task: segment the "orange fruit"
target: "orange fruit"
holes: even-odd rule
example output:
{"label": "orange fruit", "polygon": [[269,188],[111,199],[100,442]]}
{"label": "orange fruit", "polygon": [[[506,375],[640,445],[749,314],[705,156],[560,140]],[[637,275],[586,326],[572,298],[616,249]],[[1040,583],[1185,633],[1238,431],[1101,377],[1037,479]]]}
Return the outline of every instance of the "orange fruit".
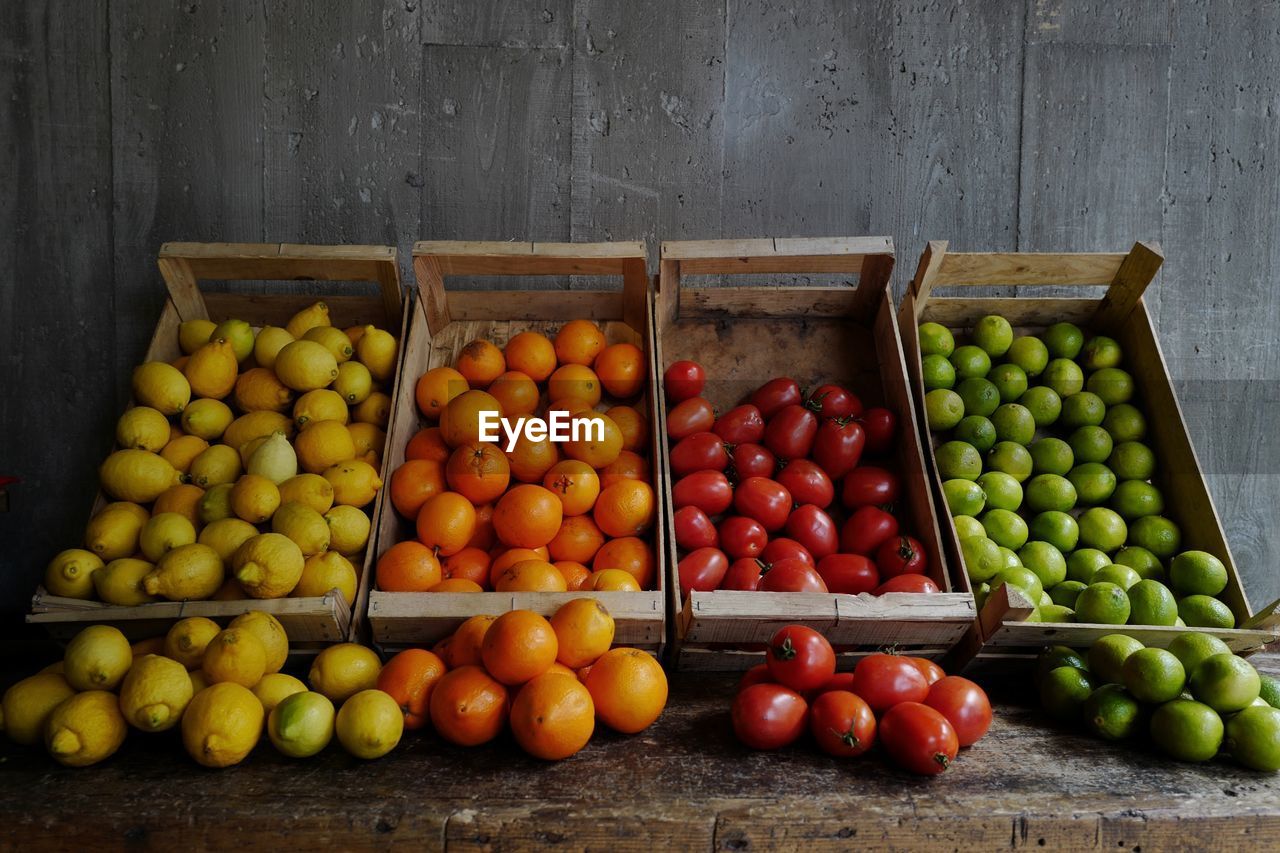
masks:
{"label": "orange fruit", "polygon": [[428,704],[432,690],[446,672],[445,664],[437,655],[424,649],[410,648],[395,655],[381,668],[375,687],[391,696],[400,706],[405,718],[404,728],[411,730],[421,729],[429,720]]}
{"label": "orange fruit", "polygon": [[441,568],[438,560],[431,550],[419,542],[408,540],[394,545],[382,554],[376,566],[376,582],[379,589],[388,592],[425,592],[441,581]]}
{"label": "orange fruit", "polygon": [[553,674],[563,675],[576,679],[576,675],[575,671],[558,662],[553,662],[544,674],[544,675]]}
{"label": "orange fruit", "polygon": [[513,610],[499,616],[486,632],[481,648],[481,655],[485,668],[497,680],[507,685],[522,684],[543,673],[557,660],[558,646],[557,636],[550,622],[540,614],[527,610]]}
{"label": "orange fruit", "polygon": [[611,648],[615,632],[615,622],[605,606],[595,598],[580,598],[568,602],[560,607],[552,617],[550,622],[556,634],[558,643],[557,661],[572,669],[576,669],[591,664]]}
{"label": "orange fruit", "polygon": [[579,682],[585,685],[590,672],[593,666],[589,665],[575,671],[575,676]]}
{"label": "orange fruit", "polygon": [[467,547],[474,547],[487,551],[493,547],[497,540],[492,524],[493,504],[486,504],[476,507],[476,519],[475,528],[471,538],[467,543]]}
{"label": "orange fruit", "polygon": [[199,530],[202,526],[199,516],[199,504],[205,493],[204,489],[189,483],[180,483],[169,487],[156,498],[152,508],[152,516],[165,512],[173,512],[186,517]]}
{"label": "orange fruit", "polygon": [[649,428],[648,419],[635,408],[630,406],[614,406],[606,411],[606,415],[618,426],[623,438],[623,451],[637,451],[643,449],[649,437]]}
{"label": "orange fruit", "polygon": [[553,412],[563,412],[571,419],[578,416],[593,413],[594,409],[587,401],[572,397],[568,397],[551,401],[547,408],[547,415],[549,420]]}
{"label": "orange fruit", "polygon": [[565,578],[555,566],[543,559],[531,559],[519,562],[508,568],[500,575],[495,584],[495,592],[567,592],[567,585]]}
{"label": "orange fruit", "polygon": [[417,516],[416,523],[417,536],[421,543],[436,550],[439,555],[449,556],[465,548],[474,532],[476,512],[470,501],[458,493],[446,491],[429,498],[422,506]]}
{"label": "orange fruit", "polygon": [[448,485],[476,505],[486,504],[502,496],[510,482],[510,467],[506,456],[495,445],[486,443],[468,443],[457,447],[453,452],[445,469]]}
{"label": "orange fruit", "polygon": [[631,648],[617,648],[606,652],[592,666],[585,684],[594,701],[597,715],[602,722],[619,732],[633,734],[645,729],[658,718],[665,706],[668,694],[667,680],[662,668],[652,656],[642,650]]}
{"label": "orange fruit", "polygon": [[639,480],[622,480],[603,489],[597,499],[593,512],[594,519],[602,531],[610,537],[622,537],[644,534],[652,525],[655,513],[653,489],[646,483]]}
{"label": "orange fruit", "polygon": [[623,537],[609,540],[596,552],[591,568],[598,572],[609,569],[620,569],[632,575],[641,589],[650,588],[653,584],[656,568],[654,553],[647,543],[636,537]]}
{"label": "orange fruit", "polygon": [[640,592],[641,588],[632,575],[620,569],[607,569],[593,572],[583,586],[583,590],[604,591]]}
{"label": "orange fruit", "polygon": [[432,646],[431,651],[443,660],[447,660],[447,655],[452,639],[452,634],[439,640]]}
{"label": "orange fruit", "polygon": [[600,548],[605,542],[605,538],[590,516],[583,515],[564,518],[558,533],[547,545],[552,560],[565,560],[583,563],[590,562]]}
{"label": "orange fruit", "polygon": [[513,736],[522,749],[534,757],[546,760],[561,760],[578,752],[588,743],[594,730],[595,718],[593,701],[587,688],[576,680],[557,673],[546,673],[531,680],[520,689],[511,705],[510,723]]}
{"label": "orange fruit", "polygon": [[596,471],[588,464],[575,460],[564,460],[553,466],[543,478],[542,485],[553,492],[561,501],[563,514],[567,516],[577,516],[589,511],[594,505],[600,490],[600,482]]}
{"label": "orange fruit", "polygon": [[567,560],[558,560],[552,564],[560,571],[565,580],[568,591],[579,591],[585,588],[585,584],[591,575],[591,570],[581,563]]}
{"label": "orange fruit", "polygon": [[445,659],[451,670],[466,665],[482,665],[481,646],[488,629],[498,617],[491,615],[483,614],[470,617],[461,624],[451,639]]}
{"label": "orange fruit", "polygon": [[597,324],[589,320],[578,319],[567,322],[557,333],[554,343],[555,354],[562,364],[590,365],[606,344],[605,335]]}
{"label": "orange fruit", "polygon": [[569,457],[586,463],[594,469],[603,468],[616,461],[623,448],[623,434],[614,421],[605,414],[593,412],[575,417],[572,428],[577,430],[576,437],[564,443],[564,452]]}
{"label": "orange fruit", "polygon": [[614,462],[598,471],[602,489],[622,480],[627,479],[641,480],[646,482],[650,481],[650,467],[646,459],[635,452],[623,450]]}
{"label": "orange fruit", "polygon": [[550,490],[538,485],[522,484],[516,486],[502,496],[495,506],[493,520],[495,531],[500,541],[512,547],[537,548],[548,544],[556,535],[563,519],[563,512],[559,498]]}
{"label": "orange fruit", "polygon": [[591,368],[578,364],[565,364],[555,370],[548,380],[548,395],[550,400],[576,399],[584,402],[593,408],[600,400],[602,392],[599,379]]}
{"label": "orange fruit", "polygon": [[641,391],[645,384],[647,371],[644,353],[639,347],[629,343],[619,343],[607,347],[601,351],[593,364],[594,368],[605,390],[615,398],[623,399],[633,397]]}
{"label": "orange fruit", "polygon": [[[480,420],[482,412],[494,413],[489,418],[502,416],[503,412],[498,401],[486,392],[478,390],[470,390],[456,397],[445,406],[440,417],[440,427],[443,439],[449,447],[455,448],[468,443],[478,443],[480,439]],[[501,427],[495,423],[493,428],[501,437]]]}
{"label": "orange fruit", "polygon": [[444,674],[431,692],[429,707],[431,722],[438,733],[447,740],[461,746],[475,746],[490,741],[500,734],[507,720],[509,700],[506,688],[478,666],[464,666]]}
{"label": "orange fruit", "polygon": [[504,350],[507,365],[509,369],[524,373],[536,382],[542,382],[548,379],[556,367],[557,361],[554,347],[550,340],[540,333],[527,331],[513,336],[508,342]]}
{"label": "orange fruit", "polygon": [[549,558],[549,553],[542,553],[538,550],[523,548],[511,548],[492,555],[488,576],[490,586],[496,586],[499,579],[507,570],[516,564],[528,560],[545,560]]}
{"label": "orange fruit", "polygon": [[444,407],[454,398],[470,389],[465,377],[458,371],[449,367],[438,367],[427,371],[419,378],[415,388],[415,398],[419,409],[424,416],[433,419],[439,418]]}
{"label": "orange fruit", "polygon": [[465,378],[471,388],[486,388],[507,369],[502,351],[489,341],[478,339],[465,344],[456,361],[455,367]]}
{"label": "orange fruit", "polygon": [[524,483],[540,483],[545,475],[560,459],[560,453],[555,444],[546,438],[537,441],[531,440],[522,432],[511,451],[507,453],[512,478]]}
{"label": "orange fruit", "polygon": [[488,583],[489,575],[490,557],[486,551],[476,547],[469,546],[448,557],[442,562],[442,575],[445,580],[467,580],[472,582],[482,589]]}
{"label": "orange fruit", "polygon": [[406,460],[415,459],[424,459],[443,463],[447,461],[451,453],[450,448],[444,442],[439,427],[428,427],[419,430],[410,440],[406,446],[404,455]]}
{"label": "orange fruit", "polygon": [[540,399],[540,394],[537,384],[527,375],[518,371],[508,371],[494,380],[487,390],[500,404],[507,417],[514,417],[531,415],[537,410]]}
{"label": "orange fruit", "polygon": [[424,503],[432,497],[446,490],[445,473],[444,467],[440,462],[424,459],[409,459],[392,473],[390,481],[390,496],[395,509],[405,518],[414,519]]}
{"label": "orange fruit", "polygon": [[469,593],[477,593],[485,591],[480,585],[470,579],[460,578],[446,578],[428,590],[430,592]]}

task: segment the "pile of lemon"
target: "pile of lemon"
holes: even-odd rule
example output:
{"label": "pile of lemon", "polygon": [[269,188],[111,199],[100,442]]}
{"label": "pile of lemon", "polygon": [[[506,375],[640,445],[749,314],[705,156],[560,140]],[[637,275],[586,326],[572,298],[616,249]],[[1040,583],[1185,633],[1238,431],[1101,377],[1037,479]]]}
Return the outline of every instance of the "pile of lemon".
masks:
{"label": "pile of lemon", "polygon": [[28,746],[42,742],[55,761],[73,767],[93,765],[116,753],[131,728],[152,734],[179,727],[186,752],[197,762],[208,767],[232,766],[247,758],[265,733],[279,752],[295,758],[319,754],[335,736],[347,751],[360,758],[378,758],[397,746],[403,731],[404,714],[394,698],[375,687],[382,664],[373,650],[352,643],[329,647],[318,655],[310,670],[311,689],[296,677],[281,672],[289,652],[287,633],[275,616],[255,610],[235,618],[225,629],[204,616],[179,620],[165,636],[131,645],[118,629],[105,625],[88,626],[69,643],[63,660],[10,687],[0,700],[0,725],[13,741]]}
{"label": "pile of lemon", "polygon": [[341,329],[331,326],[327,305],[318,302],[294,315],[284,328],[266,326],[257,332],[244,320],[182,322],[178,332],[182,356],[172,363],[153,361],[137,366],[131,379],[135,405],[117,421],[117,448],[100,467],[101,490],[112,499],[89,521],[83,547],[60,552],[47,567],[43,584],[52,595],[130,606],[160,600],[272,598],[320,596],[335,588],[353,603],[359,576],[351,559],[365,550],[372,523],[367,508],[383,485],[378,474],[392,400],[387,393],[396,369],[399,343],[394,335],[370,325]]}

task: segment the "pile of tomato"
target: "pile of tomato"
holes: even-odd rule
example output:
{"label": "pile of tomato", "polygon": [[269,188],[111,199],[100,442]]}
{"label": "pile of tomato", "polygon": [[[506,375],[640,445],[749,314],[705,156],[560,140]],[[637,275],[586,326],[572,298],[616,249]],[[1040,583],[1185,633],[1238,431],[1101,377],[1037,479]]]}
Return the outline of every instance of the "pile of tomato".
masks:
{"label": "pile of tomato", "polygon": [[981,687],[965,678],[946,675],[939,665],[926,659],[878,652],[861,659],[852,672],[837,673],[835,652],[824,636],[809,627],[794,625],[782,628],[771,638],[765,663],[751,668],[742,679],[732,706],[732,728],[741,742],[752,749],[769,750],[785,747],[809,732],[821,750],[838,757],[856,757],[869,751],[878,740],[893,763],[915,774],[934,775],[944,772],[956,758],[960,748],[975,744],[989,729],[992,717],[990,702]]}
{"label": "pile of tomato", "polygon": [[705,368],[693,361],[676,361],[664,373],[675,536],[680,551],[679,582],[684,591],[741,590],[848,593],[939,592],[938,586],[927,575],[927,557],[919,540],[904,533],[891,507],[902,492],[899,477],[882,464],[862,464],[864,453],[881,458],[892,450],[898,434],[895,414],[882,407],[865,408],[855,393],[837,384],[823,384],[806,394],[794,378],[775,378],[759,387],[741,404],[719,415],[702,395],[706,380]]}

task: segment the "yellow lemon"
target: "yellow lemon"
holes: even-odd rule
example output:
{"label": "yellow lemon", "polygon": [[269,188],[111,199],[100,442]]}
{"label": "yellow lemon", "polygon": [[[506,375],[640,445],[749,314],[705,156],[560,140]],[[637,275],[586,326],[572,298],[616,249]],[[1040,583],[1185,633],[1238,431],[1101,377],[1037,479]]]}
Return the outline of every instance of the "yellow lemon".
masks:
{"label": "yellow lemon", "polygon": [[388,382],[395,373],[398,351],[398,340],[388,332],[371,326],[366,326],[363,334],[356,345],[356,356],[369,370],[375,380],[381,383]]}
{"label": "yellow lemon", "polygon": [[201,600],[210,598],[222,584],[225,577],[225,570],[223,562],[214,549],[207,545],[189,544],[170,550],[160,558],[155,568],[143,580],[144,587],[149,594],[158,595],[172,601]]}
{"label": "yellow lemon", "polygon": [[361,362],[349,361],[339,366],[339,372],[333,383],[332,390],[339,395],[344,402],[349,405],[356,405],[368,398],[373,388],[373,379],[369,370]]}
{"label": "yellow lemon", "polygon": [[222,483],[206,490],[197,507],[197,516],[201,524],[205,525],[234,516],[230,497],[233,483]]}
{"label": "yellow lemon", "polygon": [[300,680],[293,676],[283,673],[267,673],[251,690],[261,703],[265,712],[269,715],[277,705],[287,697],[295,694],[307,692],[306,685]]}
{"label": "yellow lemon", "polygon": [[271,710],[267,724],[268,736],[278,751],[287,756],[298,758],[309,757],[322,751],[333,738],[335,723],[335,714],[333,703],[320,693],[303,691],[284,698]]}
{"label": "yellow lemon", "polygon": [[142,584],[143,578],[151,572],[154,567],[152,563],[134,558],[121,558],[109,562],[102,568],[93,573],[93,582],[99,599],[106,603],[121,606],[134,606],[154,601],[158,598],[147,593]]}
{"label": "yellow lemon", "polygon": [[381,428],[374,424],[362,422],[348,424],[348,431],[351,436],[355,452],[355,458],[366,462],[376,469],[380,468],[381,456],[386,439],[386,434]]}
{"label": "yellow lemon", "polygon": [[353,506],[339,505],[332,508],[324,516],[330,528],[330,547],[344,556],[352,556],[364,550],[371,532],[371,520],[363,510]]}
{"label": "yellow lemon", "polygon": [[208,644],[221,630],[217,623],[205,617],[196,616],[184,618],[173,625],[164,637],[163,653],[168,657],[180,663],[188,670],[199,668]]}
{"label": "yellow lemon", "polygon": [[69,642],[64,655],[64,674],[69,684],[77,690],[113,690],[124,677],[132,663],[132,654],[129,642],[118,628],[107,625],[92,625],[82,630]]}
{"label": "yellow lemon", "polygon": [[157,410],[147,406],[137,406],[125,412],[117,421],[116,432],[116,442],[121,447],[156,452],[160,451],[169,440],[170,424],[167,417]]}
{"label": "yellow lemon", "polygon": [[178,547],[195,543],[197,539],[196,529],[186,517],[177,513],[165,512],[152,517],[142,528],[139,538],[140,551],[151,562],[157,561],[169,551]]}
{"label": "yellow lemon", "polygon": [[108,504],[92,518],[86,528],[85,545],[103,560],[108,561],[131,555],[137,551],[139,532],[150,516],[147,510],[137,504],[123,501]]}
{"label": "yellow lemon", "polygon": [[268,478],[250,473],[242,476],[234,485],[230,496],[232,509],[239,518],[253,524],[265,522],[273,515],[280,505],[280,493],[274,482]]}
{"label": "yellow lemon", "polygon": [[298,429],[304,431],[312,424],[328,420],[334,420],[345,424],[349,417],[348,407],[342,396],[333,390],[325,388],[307,392],[298,398],[293,409],[294,422]]}
{"label": "yellow lemon", "polygon": [[372,502],[383,483],[375,469],[366,462],[358,460],[349,460],[326,469],[323,475],[334,488],[335,503],[353,506],[362,507]]}
{"label": "yellow lemon", "polygon": [[189,402],[192,390],[188,381],[182,371],[166,363],[156,361],[143,363],[134,369],[131,381],[133,396],[139,404],[153,408],[167,416],[179,414]]}
{"label": "yellow lemon", "polygon": [[289,343],[293,342],[294,338],[288,331],[282,328],[271,326],[264,326],[259,332],[256,338],[254,348],[254,355],[256,363],[260,366],[269,369],[273,368],[277,356],[280,350]]}
{"label": "yellow lemon", "polygon": [[211,341],[224,339],[230,342],[237,361],[242,362],[253,352],[255,342],[252,328],[248,322],[238,319],[228,319],[218,324],[210,336]]}
{"label": "yellow lemon", "polygon": [[342,331],[331,326],[317,326],[310,329],[303,335],[303,339],[321,344],[329,350],[339,364],[347,361],[352,357],[354,350],[349,338]]}
{"label": "yellow lemon", "polygon": [[35,675],[17,682],[8,688],[0,701],[0,713],[3,719],[3,727],[10,739],[19,744],[30,746],[40,741],[46,721],[57,706],[75,694],[75,690],[69,685],[61,674],[49,672]]}
{"label": "yellow lemon", "polygon": [[95,553],[81,549],[67,549],[56,555],[46,568],[44,579],[44,587],[52,595],[76,599],[91,599],[94,595],[94,589],[92,575],[104,566],[103,560]]}
{"label": "yellow lemon", "polygon": [[182,322],[179,327],[179,347],[184,354],[189,355],[208,342],[216,329],[216,325],[208,319],[197,319]]}
{"label": "yellow lemon", "polygon": [[294,429],[291,419],[279,412],[261,410],[245,414],[234,420],[227,428],[222,437],[224,443],[238,450],[255,438],[268,437],[277,432],[282,432],[287,437],[292,437]]}
{"label": "yellow lemon", "polygon": [[255,367],[240,375],[235,384],[234,399],[239,409],[245,412],[265,410],[280,412],[288,410],[293,400],[293,392],[280,382],[272,370],[264,367]]}
{"label": "yellow lemon", "polygon": [[150,654],[163,655],[164,637],[152,637],[146,639],[137,641],[131,644],[131,653],[135,661],[140,657]]}
{"label": "yellow lemon", "polygon": [[281,598],[286,596],[296,585],[301,576],[305,559],[297,544],[284,535],[273,532],[259,535],[247,540],[237,551],[233,558],[234,575],[249,596],[260,599]]}
{"label": "yellow lemon", "polygon": [[168,512],[179,514],[186,518],[198,529],[200,525],[199,512],[199,504],[204,495],[204,491],[201,487],[188,483],[182,483],[171,487],[161,494],[152,505],[152,516]]}
{"label": "yellow lemon", "polygon": [[180,482],[180,473],[165,459],[154,453],[133,449],[124,449],[113,452],[100,466],[99,475],[103,490],[114,499],[141,504],[151,503],[168,488]]}
{"label": "yellow lemon", "polygon": [[326,387],[338,376],[338,365],[330,351],[314,341],[299,340],[285,346],[278,354],[274,367],[277,375],[284,384],[298,392],[305,392]]}
{"label": "yellow lemon", "polygon": [[282,504],[272,518],[272,530],[288,537],[298,546],[304,557],[321,553],[329,548],[330,532],[323,516],[311,507],[301,503],[292,502]]}
{"label": "yellow lemon", "polygon": [[184,713],[181,727],[184,746],[191,757],[201,765],[209,767],[225,767],[237,764],[245,758],[257,744],[261,735],[265,716],[261,703],[248,688],[233,682],[214,683],[195,694]]}
{"label": "yellow lemon", "polygon": [[232,448],[224,444],[217,444],[209,447],[193,460],[188,473],[192,484],[206,489],[213,486],[234,483],[241,473],[241,462],[239,454]]}
{"label": "yellow lemon", "polygon": [[121,685],[119,703],[121,711],[128,723],[143,731],[154,732],[166,730],[177,725],[194,694],[193,686],[185,667],[177,661],[158,655],[146,655],[135,661]]}
{"label": "yellow lemon", "polygon": [[287,331],[296,339],[300,339],[311,329],[317,326],[327,326],[331,325],[328,306],[323,302],[317,302],[299,311],[290,319],[286,327]]}
{"label": "yellow lemon", "polygon": [[269,439],[269,436],[259,436],[247,442],[240,447],[239,453],[243,466],[247,466],[254,453]]}
{"label": "yellow lemon", "polygon": [[225,580],[223,584],[210,600],[216,601],[241,601],[246,599],[247,597],[239,583],[234,577],[229,575]]}
{"label": "yellow lemon", "polygon": [[327,551],[308,558],[298,584],[290,594],[291,597],[322,597],[333,589],[339,590],[349,605],[355,602],[357,575],[352,563],[337,551]]}
{"label": "yellow lemon", "polygon": [[203,452],[209,448],[209,443],[197,436],[184,434],[169,441],[158,454],[167,461],[177,470],[182,473],[187,473],[193,461]]}
{"label": "yellow lemon", "polygon": [[352,416],[357,422],[373,424],[379,427],[386,427],[389,421],[391,405],[391,399],[386,393],[376,391],[371,394],[353,410]]}
{"label": "yellow lemon", "polygon": [[304,430],[296,437],[294,445],[297,453],[297,459],[303,470],[313,474],[319,474],[328,468],[355,457],[355,446],[347,427],[344,423],[334,420],[317,422]]}
{"label": "yellow lemon", "polygon": [[195,351],[183,369],[183,373],[189,382],[192,392],[201,397],[220,399],[229,395],[233,389],[238,373],[238,360],[232,344],[229,340],[215,338]]}
{"label": "yellow lemon", "polygon": [[188,404],[182,413],[181,424],[186,433],[197,436],[208,441],[214,441],[221,437],[234,419],[234,415],[229,406],[217,399],[201,398]]}
{"label": "yellow lemon", "polygon": [[200,668],[209,684],[232,682],[248,687],[255,685],[265,673],[266,652],[257,636],[243,629],[228,629],[220,632],[207,644]]}
{"label": "yellow lemon", "polygon": [[188,671],[188,675],[192,685],[193,691],[193,696],[199,693],[210,685],[200,669]]}
{"label": "yellow lemon", "polygon": [[283,482],[279,486],[282,503],[295,502],[302,503],[321,513],[327,512],[333,506],[333,488],[321,475],[304,473]]}
{"label": "yellow lemon", "polygon": [[276,432],[255,450],[249,458],[246,468],[248,473],[264,477],[276,484],[282,483],[296,475],[298,471],[298,459],[295,449],[283,433]]}
{"label": "yellow lemon", "polygon": [[312,688],[339,704],[360,691],[374,688],[381,669],[381,662],[373,650],[355,643],[342,643],[325,648],[316,656],[309,673],[309,681]]}
{"label": "yellow lemon", "polygon": [[214,549],[224,563],[229,563],[237,549],[247,540],[258,534],[257,529],[251,524],[239,518],[225,518],[210,523],[201,531],[197,541]]}
{"label": "yellow lemon", "polygon": [[115,695],[102,690],[89,690],[66,699],[53,710],[46,722],[44,732],[45,745],[52,757],[65,766],[79,767],[91,765],[111,756],[122,745],[127,733],[127,726]]}
{"label": "yellow lemon", "polygon": [[285,664],[289,650],[287,634],[283,626],[275,616],[264,611],[250,611],[239,616],[231,622],[229,627],[246,631],[254,635],[262,644],[266,654],[265,673],[277,673]]}
{"label": "yellow lemon", "polygon": [[339,741],[346,750],[355,757],[366,759],[376,759],[390,752],[400,742],[404,726],[404,714],[397,702],[387,693],[376,689],[366,689],[352,696],[342,705],[337,714],[335,729]]}

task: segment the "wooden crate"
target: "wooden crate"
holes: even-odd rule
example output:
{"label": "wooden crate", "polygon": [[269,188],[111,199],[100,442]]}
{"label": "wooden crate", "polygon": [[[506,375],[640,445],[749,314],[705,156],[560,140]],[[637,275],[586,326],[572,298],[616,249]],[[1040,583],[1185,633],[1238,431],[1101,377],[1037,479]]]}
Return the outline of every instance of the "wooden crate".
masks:
{"label": "wooden crate", "polygon": [[[157,261],[169,294],[144,359],[169,362],[179,357],[178,326],[190,319],[242,319],[254,326],[285,325],[293,314],[323,297],[335,327],[370,323],[398,334],[403,343],[407,323],[395,247],[276,244],[164,243]],[[37,589],[27,621],[44,625],[56,638],[67,639],[89,623],[111,623],[134,639],[161,634],[177,619],[198,615],[225,620],[254,609],[274,613],[288,631],[293,651],[316,650],[325,644],[354,639],[361,631],[373,554],[372,539],[362,559],[354,560],[360,575],[356,602],[348,602],[337,589],[321,597],[266,600],[162,602],[126,607],[52,596],[42,587]],[[209,292],[200,289],[200,281],[320,281],[346,284],[339,288],[323,287],[323,296],[288,293]],[[378,295],[352,293],[351,282],[376,283]],[[100,491],[94,501],[92,516],[108,501]],[[384,495],[380,492],[372,510],[374,524]]]}
{"label": "wooden crate", "polygon": [[[931,320],[960,335],[986,314],[1006,316],[1019,334],[1038,334],[1054,322],[1067,321],[1116,338],[1124,351],[1124,366],[1133,376],[1148,419],[1148,442],[1158,458],[1157,480],[1166,500],[1166,512],[1182,529],[1184,547],[1205,550],[1221,558],[1230,578],[1222,598],[1236,614],[1238,628],[1227,630],[1147,626],[1025,622],[1033,604],[1023,594],[1006,586],[992,594],[955,656],[958,665],[979,657],[987,668],[1028,662],[1048,643],[1084,648],[1105,634],[1126,633],[1149,645],[1165,647],[1180,633],[1205,632],[1218,636],[1240,654],[1255,651],[1276,636],[1276,603],[1257,613],[1251,609],[1187,431],[1143,294],[1164,260],[1158,246],[1139,242],[1127,253],[1080,254],[952,253],[945,242],[929,242],[920,260],[916,275],[900,306],[900,321],[923,441],[931,448],[937,443],[928,430],[923,408],[924,392],[917,325]],[[936,297],[935,288],[972,286],[1107,286],[1102,298],[1027,297],[997,298]],[[941,481],[932,452],[927,454],[947,551],[957,587],[970,589],[954,525],[941,497]]]}
{"label": "wooden crate", "polygon": [[[533,330],[552,336],[566,320],[588,318],[601,324],[609,343],[629,342],[642,347],[650,364],[644,399],[653,434],[649,451],[655,477],[659,468],[652,353],[651,298],[643,243],[564,244],[560,243],[424,242],[414,246],[414,266],[419,288],[418,308],[412,314],[400,386],[394,403],[388,453],[389,471],[404,462],[404,448],[414,433],[427,424],[415,404],[416,379],[430,368],[452,365],[462,348],[473,339],[488,339],[501,347],[518,332]],[[374,641],[387,649],[430,644],[452,633],[465,619],[478,614],[500,614],[513,609],[531,609],[548,616],[569,599],[591,596],[603,602],[616,621],[615,643],[661,653],[665,637],[663,534],[660,524],[655,524],[653,543],[657,562],[658,589],[638,592],[501,593],[420,593],[369,591],[368,617]],[[621,290],[520,290],[490,291],[447,289],[445,280],[454,276],[545,276],[621,276]],[[377,522],[377,554],[414,535],[413,526],[388,503],[382,506]],[[655,482],[655,496],[663,493]]]}
{"label": "wooden crate", "polygon": [[[726,411],[770,377],[789,374],[806,386],[830,380],[848,385],[869,405],[885,405],[900,417],[900,437],[893,459],[904,484],[903,528],[922,541],[928,554],[929,575],[944,591],[930,595],[898,593],[881,596],[729,591],[694,592],[686,596],[680,591],[669,493],[664,496],[673,625],[673,661],[681,669],[742,669],[759,662],[764,643],[782,624],[803,623],[822,631],[838,648],[854,654],[891,646],[929,657],[942,657],[970,627],[975,612],[971,593],[951,591],[915,419],[895,317],[888,291],[894,253],[889,237],[850,238],[664,242],[655,312],[659,373],[674,360],[693,359],[704,365],[709,379],[704,394],[719,411]],[[859,276],[858,286],[688,287],[685,276],[754,273],[786,275],[833,274]],[[664,409],[661,418],[664,490],[671,487]]]}

